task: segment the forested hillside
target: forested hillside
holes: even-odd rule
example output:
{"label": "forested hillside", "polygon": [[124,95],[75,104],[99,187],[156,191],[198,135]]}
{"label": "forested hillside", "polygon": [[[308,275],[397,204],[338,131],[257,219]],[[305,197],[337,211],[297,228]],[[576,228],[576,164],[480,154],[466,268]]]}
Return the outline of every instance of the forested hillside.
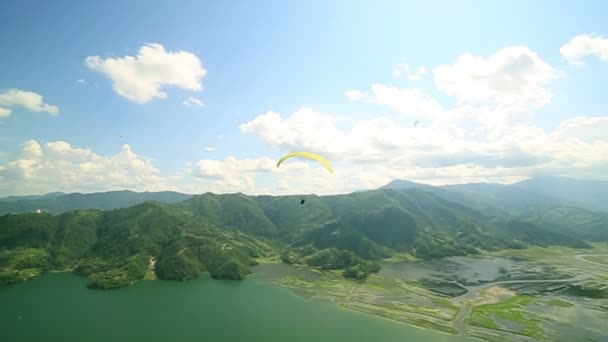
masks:
{"label": "forested hillside", "polygon": [[482,251],[532,246],[563,245],[575,247],[589,247],[586,241],[606,241],[606,215],[578,208],[530,210],[517,217],[479,211],[444,198],[426,189],[386,189],[323,197],[310,195],[302,205],[299,196],[249,196],[241,194],[202,194],[178,203],[145,202],[125,209],[107,210],[77,210],[55,215],[44,213],[8,214],[0,217],[0,283],[11,283],[34,277],[46,270],[73,269],[76,273],[89,276],[89,287],[108,288],[125,286],[143,278],[152,271],[160,279],[183,280],[194,278],[207,271],[215,278],[242,279],[250,272],[249,267],[257,263],[256,258],[278,258],[287,263],[296,263],[326,269],[342,269],[345,277],[363,279],[379,268],[373,261],[401,254],[409,254],[418,258],[429,259],[478,253]]}

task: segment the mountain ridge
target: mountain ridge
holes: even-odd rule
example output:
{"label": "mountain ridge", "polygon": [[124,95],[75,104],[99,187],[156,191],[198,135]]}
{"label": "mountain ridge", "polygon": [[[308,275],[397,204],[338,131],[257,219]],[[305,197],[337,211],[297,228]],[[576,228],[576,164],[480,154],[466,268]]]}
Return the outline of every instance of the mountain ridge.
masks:
{"label": "mountain ridge", "polygon": [[402,180],[394,180],[380,188],[391,188],[395,189],[410,188],[425,189],[450,200],[462,202],[476,209],[508,213],[520,213],[531,207],[555,207],[562,206],[579,207],[585,209],[598,211],[608,211],[608,181],[582,180],[564,177],[543,176],[530,178],[522,181],[509,184],[491,183],[471,183],[434,186]]}
{"label": "mountain ridge", "polygon": [[[344,269],[344,276],[364,279],[378,268],[373,261],[402,254],[428,259],[459,255],[476,254],[481,251],[534,246],[562,245],[581,248],[591,247],[586,241],[605,241],[608,237],[598,232],[605,221],[594,212],[574,209],[564,215],[579,218],[571,221],[572,227],[553,228],[556,224],[543,212],[533,212],[526,216],[499,215],[477,210],[459,202],[454,202],[425,189],[381,189],[342,195],[320,196],[308,195],[303,206],[300,201],[301,196],[250,196],[242,194],[200,194],[177,203],[148,201],[126,208],[101,211],[94,209],[70,211],[55,215],[44,213],[8,214],[0,217],[0,284],[22,280],[48,269],[73,268],[75,273],[88,276],[90,288],[109,288],[126,286],[143,278],[149,271],[148,259],[156,258],[159,269],[152,271],[161,279],[191,279],[206,271],[216,278],[243,279],[259,257],[280,259],[286,262],[330,269]],[[586,232],[583,239],[576,235],[581,226]]]}
{"label": "mountain ridge", "polygon": [[56,214],[72,210],[93,209],[106,210],[129,207],[147,201],[154,200],[169,203],[174,203],[182,201],[192,197],[192,195],[171,191],[147,192],[137,192],[129,190],[112,191],[91,193],[67,193],[56,192],[38,196],[11,196],[0,199],[0,215],[10,213],[34,212],[38,210],[45,212]]}

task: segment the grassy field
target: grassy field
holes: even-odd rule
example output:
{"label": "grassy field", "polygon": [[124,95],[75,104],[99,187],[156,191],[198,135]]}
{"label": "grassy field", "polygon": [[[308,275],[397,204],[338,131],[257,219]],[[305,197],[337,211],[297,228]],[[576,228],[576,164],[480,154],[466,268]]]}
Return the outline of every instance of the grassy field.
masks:
{"label": "grassy field", "polygon": [[[470,321],[473,324],[492,329],[506,330],[515,333],[537,338],[544,338],[544,331],[537,316],[525,310],[527,306],[535,302],[535,297],[524,295],[516,295],[510,299],[499,303],[481,305],[472,309]],[[521,328],[514,331],[506,326],[497,324],[495,317],[505,320],[513,322]]]}
{"label": "grassy field", "polygon": [[547,300],[547,304],[551,305],[555,307],[571,307],[575,305],[573,303],[559,299],[552,299],[548,301]]}
{"label": "grassy field", "polygon": [[281,285],[289,287],[310,298],[331,301],[346,308],[387,318],[398,321],[451,333],[459,333],[451,325],[451,321],[459,311],[458,307],[449,300],[416,285],[395,279],[388,279],[378,276],[371,276],[364,282],[357,282],[343,278],[339,271],[327,271],[311,270],[308,279],[301,274],[284,276],[276,281]]}
{"label": "grassy field", "polygon": [[598,263],[605,264],[607,267],[608,265],[608,255],[601,255],[593,256],[595,255],[590,255],[583,258],[589,261]]}

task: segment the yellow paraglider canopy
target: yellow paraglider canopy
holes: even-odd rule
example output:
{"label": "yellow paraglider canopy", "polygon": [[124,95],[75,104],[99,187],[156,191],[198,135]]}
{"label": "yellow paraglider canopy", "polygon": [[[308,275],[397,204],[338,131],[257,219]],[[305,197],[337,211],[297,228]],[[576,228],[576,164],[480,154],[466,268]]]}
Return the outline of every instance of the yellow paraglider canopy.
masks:
{"label": "yellow paraglider canopy", "polygon": [[333,167],[329,161],[323,157],[315,153],[304,151],[297,151],[299,152],[295,152],[289,153],[282,157],[277,163],[277,167],[279,167],[285,160],[290,158],[293,157],[301,157],[315,160],[321,163],[326,169],[332,173],[333,173]]}

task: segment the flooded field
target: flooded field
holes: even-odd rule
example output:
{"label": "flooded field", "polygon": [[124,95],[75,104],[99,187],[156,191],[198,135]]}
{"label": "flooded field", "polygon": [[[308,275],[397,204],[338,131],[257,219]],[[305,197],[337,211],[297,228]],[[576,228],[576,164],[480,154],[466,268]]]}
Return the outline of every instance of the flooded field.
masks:
{"label": "flooded field", "polygon": [[523,250],[509,250],[472,257],[452,257],[440,260],[384,263],[380,273],[369,278],[364,282],[354,282],[343,278],[339,272],[323,271],[280,264],[263,264],[257,267],[253,276],[293,289],[299,294],[310,298],[333,302],[346,308],[464,337],[475,337],[490,341],[570,341],[574,340],[608,341],[608,329],[603,325],[608,319],[608,264],[604,263],[608,250],[608,245],[602,244],[592,249],[578,250],[561,247],[535,248]]}
{"label": "flooded field", "polygon": [[397,277],[417,281],[426,279],[431,280],[437,280],[456,281],[461,284],[466,285],[477,285],[494,281],[510,279],[525,279],[549,277],[555,272],[550,266],[504,257],[485,257],[451,257],[440,260],[400,263],[384,264],[380,275],[391,278]]}

